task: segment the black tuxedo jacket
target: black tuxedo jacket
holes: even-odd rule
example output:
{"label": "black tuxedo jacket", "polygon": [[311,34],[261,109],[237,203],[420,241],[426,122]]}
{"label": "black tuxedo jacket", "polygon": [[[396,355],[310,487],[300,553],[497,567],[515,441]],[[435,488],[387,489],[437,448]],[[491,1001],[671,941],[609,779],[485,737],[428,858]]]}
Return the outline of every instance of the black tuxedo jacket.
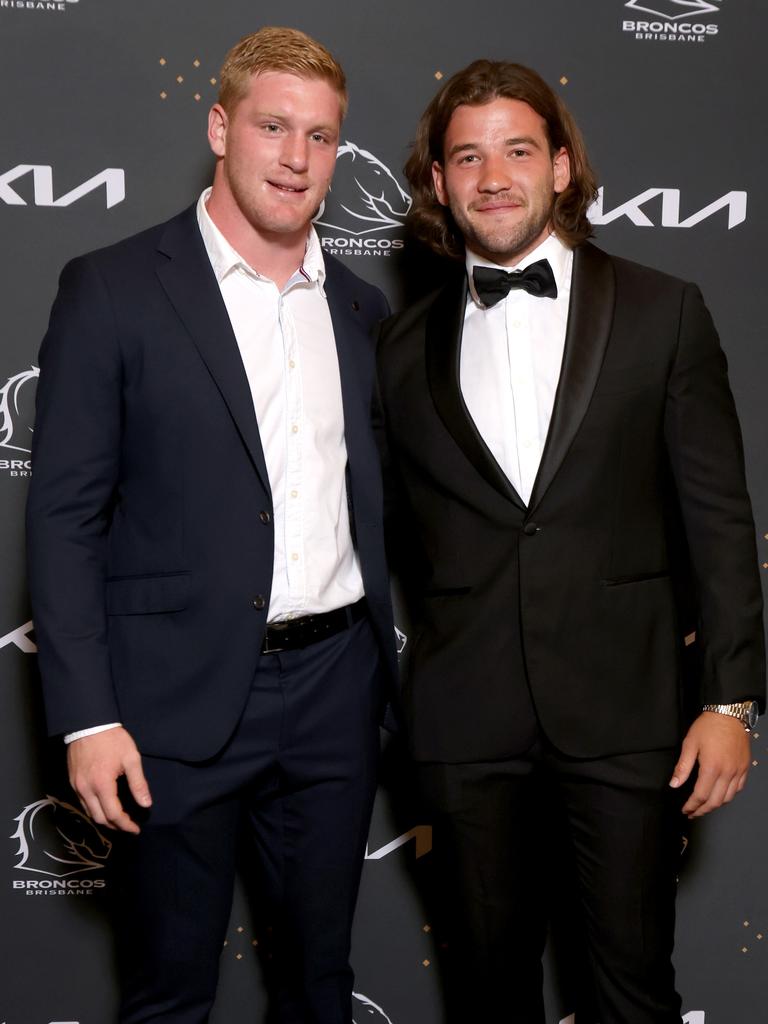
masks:
{"label": "black tuxedo jacket", "polygon": [[[65,268],[41,353],[28,523],[29,581],[50,732],[60,733],[121,720],[145,753],[195,760],[211,757],[229,737],[243,708],[258,663],[269,603],[273,564],[273,527],[270,488],[250,391],[226,309],[199,232],[194,206],[175,218],[105,250],[75,260]],[[369,333],[387,310],[382,294],[326,256],[326,287],[338,354],[348,457],[347,483],[353,536],[360,556],[366,597],[387,672],[395,678],[394,637],[383,543],[381,474],[370,424],[370,403],[375,373],[374,346]]]}
{"label": "black tuxedo jacket", "polygon": [[[575,251],[571,302],[563,363],[547,442],[529,506],[525,506],[480,437],[460,393],[459,358],[466,294],[464,268],[439,292],[385,323],[378,352],[393,551],[415,626],[404,700],[414,755],[422,761],[488,761],[522,752],[534,737],[537,719],[551,743],[568,755],[588,757],[669,747],[678,743],[683,725],[683,661],[696,651],[695,703],[728,702],[764,694],[762,604],[752,517],[745,485],[739,428],[716,331],[696,287],[584,245]],[[686,656],[684,638],[696,631],[696,642]]]}

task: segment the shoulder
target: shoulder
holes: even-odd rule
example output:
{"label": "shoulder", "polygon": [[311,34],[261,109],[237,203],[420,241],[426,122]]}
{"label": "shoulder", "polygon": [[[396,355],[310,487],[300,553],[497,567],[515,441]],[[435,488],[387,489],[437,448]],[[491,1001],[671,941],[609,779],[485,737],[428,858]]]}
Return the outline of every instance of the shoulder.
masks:
{"label": "shoulder", "polygon": [[202,244],[193,205],[168,220],[159,223],[109,245],[75,257],[66,264],[61,275],[62,282],[94,274],[107,277],[124,274],[134,267],[140,270],[151,266],[150,258],[153,253],[162,252],[166,239],[176,245],[194,243],[196,238]]}
{"label": "shoulder", "polygon": [[611,267],[619,293],[632,291],[643,296],[679,295],[690,286],[690,283],[678,277],[640,263],[610,254],[592,243],[587,242],[574,249],[574,274],[577,281],[580,272],[589,273],[598,266]]}
{"label": "shoulder", "polygon": [[463,302],[466,298],[466,272],[464,262],[443,261],[439,276],[432,274],[431,283],[435,286],[404,308],[388,318],[382,326],[382,334],[392,338],[404,336],[423,329],[433,310],[437,307]]}

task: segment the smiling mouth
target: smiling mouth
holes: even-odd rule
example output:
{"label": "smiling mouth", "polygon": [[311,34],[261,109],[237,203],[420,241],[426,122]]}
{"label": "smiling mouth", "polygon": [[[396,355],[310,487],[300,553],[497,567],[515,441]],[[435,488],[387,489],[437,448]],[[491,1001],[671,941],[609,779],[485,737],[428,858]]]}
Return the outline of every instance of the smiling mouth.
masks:
{"label": "smiling mouth", "polygon": [[308,190],[308,186],[294,186],[273,181],[269,181],[270,185],[279,191],[288,194],[302,194]]}

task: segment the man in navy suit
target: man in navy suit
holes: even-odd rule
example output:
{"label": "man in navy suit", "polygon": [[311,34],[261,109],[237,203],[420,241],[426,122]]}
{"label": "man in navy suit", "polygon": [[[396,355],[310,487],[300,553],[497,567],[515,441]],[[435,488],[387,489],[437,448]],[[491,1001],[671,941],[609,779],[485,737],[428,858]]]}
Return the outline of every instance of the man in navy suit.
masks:
{"label": "man in navy suit", "polygon": [[245,38],[227,56],[207,135],[217,161],[212,188],[179,217],[66,266],[43,345],[28,522],[30,581],[50,732],[66,737],[71,784],[95,822],[123,833],[116,846],[122,1023],[199,1024],[209,1018],[231,902],[238,824],[247,823],[274,916],[275,1018],[283,1024],[350,1024],[351,1012],[350,930],[375,787],[380,713],[395,673],[394,637],[382,538],[381,480],[368,418],[375,362],[369,332],[387,310],[382,294],[324,255],[311,222],[330,184],[346,101],[344,72],[326,49],[297,30],[268,28]]}

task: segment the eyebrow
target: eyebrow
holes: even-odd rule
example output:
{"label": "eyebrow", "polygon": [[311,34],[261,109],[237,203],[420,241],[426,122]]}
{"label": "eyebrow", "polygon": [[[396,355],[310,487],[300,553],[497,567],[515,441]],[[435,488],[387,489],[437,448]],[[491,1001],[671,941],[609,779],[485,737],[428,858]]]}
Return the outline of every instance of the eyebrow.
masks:
{"label": "eyebrow", "polygon": [[[534,138],[530,136],[517,136],[504,140],[504,145],[508,147],[523,144],[527,144],[538,149],[542,148],[539,142]],[[480,148],[480,144],[475,142],[468,142],[455,145],[447,152],[447,157],[450,158],[460,153],[473,150]]]}

